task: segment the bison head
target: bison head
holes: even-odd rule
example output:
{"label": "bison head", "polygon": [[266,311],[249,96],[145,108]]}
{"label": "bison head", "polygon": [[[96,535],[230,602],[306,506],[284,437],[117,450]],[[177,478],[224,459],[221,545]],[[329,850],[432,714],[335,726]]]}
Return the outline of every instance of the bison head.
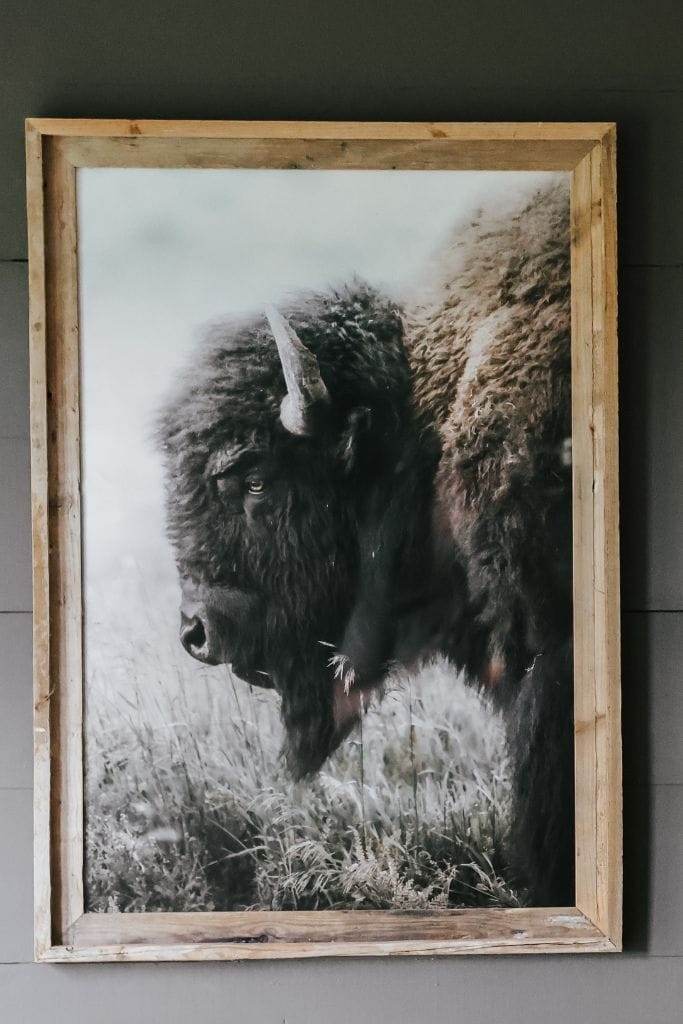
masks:
{"label": "bison head", "polygon": [[403,345],[403,323],[397,307],[360,283],[345,292],[313,296],[280,313],[273,310],[250,321],[222,323],[212,328],[192,367],[162,413],[159,432],[166,468],[168,533],[176,555],[182,590],[180,640],[191,656],[210,664],[229,663],[236,675],[254,685],[274,687],[281,694],[289,764],[299,777],[318,768],[357,718],[363,692],[381,682],[390,660],[420,649],[430,628],[428,611],[417,624],[415,608],[428,609],[432,593],[429,513],[437,451],[433,436],[419,426],[412,406],[410,372]]}

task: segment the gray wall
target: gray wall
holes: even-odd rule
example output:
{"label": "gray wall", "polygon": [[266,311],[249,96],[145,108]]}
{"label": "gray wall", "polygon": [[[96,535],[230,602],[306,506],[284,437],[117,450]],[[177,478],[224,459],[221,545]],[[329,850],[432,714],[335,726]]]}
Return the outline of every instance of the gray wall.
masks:
{"label": "gray wall", "polygon": [[[94,4],[85,0],[5,0],[0,17],[0,346],[0,1019],[7,1022],[201,1022],[416,1022],[601,1022],[674,1024],[683,1006],[683,763],[681,758],[683,626],[683,343],[683,225],[680,174],[682,123],[679,3],[662,0],[530,0],[495,4],[482,0],[288,0],[197,1],[172,7],[156,0]],[[31,965],[31,619],[26,331],[26,283],[22,119],[28,115],[82,116],[506,120],[615,119],[619,124],[625,802],[626,824],[625,885],[626,953],[620,956],[181,965],[41,966]]]}

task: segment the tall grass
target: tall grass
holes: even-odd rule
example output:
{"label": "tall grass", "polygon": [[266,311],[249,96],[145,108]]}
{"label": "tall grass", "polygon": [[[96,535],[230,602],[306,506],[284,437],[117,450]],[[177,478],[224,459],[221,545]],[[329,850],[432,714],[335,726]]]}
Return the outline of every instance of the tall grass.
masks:
{"label": "tall grass", "polygon": [[86,700],[86,903],[92,911],[380,908],[424,909],[466,905],[516,905],[520,897],[506,880],[502,853],[509,814],[509,780],[501,722],[444,660],[433,661],[412,677],[393,676],[381,701],[373,702],[360,725],[312,781],[293,783],[279,756],[282,737],[277,696],[236,681],[225,668],[207,669],[191,661],[163,631],[145,630],[133,639],[109,621],[106,626],[89,622]]}

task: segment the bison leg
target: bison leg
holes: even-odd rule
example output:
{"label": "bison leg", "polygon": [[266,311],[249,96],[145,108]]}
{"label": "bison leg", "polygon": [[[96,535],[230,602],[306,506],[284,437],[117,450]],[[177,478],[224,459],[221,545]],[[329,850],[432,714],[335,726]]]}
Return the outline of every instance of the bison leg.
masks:
{"label": "bison leg", "polygon": [[574,798],[573,775],[573,700],[571,648],[569,644],[560,644],[539,654],[523,680],[518,695],[508,712],[509,746],[513,761],[513,819],[510,841],[510,861],[519,881],[528,888],[528,903],[539,906],[571,906],[574,901]]}

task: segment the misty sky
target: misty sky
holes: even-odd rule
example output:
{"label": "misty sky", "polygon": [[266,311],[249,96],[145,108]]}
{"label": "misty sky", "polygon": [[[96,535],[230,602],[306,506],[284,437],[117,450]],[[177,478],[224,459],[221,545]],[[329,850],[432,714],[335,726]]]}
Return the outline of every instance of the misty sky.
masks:
{"label": "misty sky", "polygon": [[[505,205],[547,176],[539,173],[385,171],[80,169],[78,177],[85,581],[87,615],[99,618],[116,595],[122,577],[133,570],[146,586],[169,592],[175,585],[172,561],[164,538],[160,462],[150,437],[156,413],[178,369],[186,364],[204,324],[221,316],[256,310],[294,290],[338,284],[357,273],[399,297],[422,275],[427,260],[448,232],[483,204]],[[129,593],[126,601],[149,601],[149,592]]]}

